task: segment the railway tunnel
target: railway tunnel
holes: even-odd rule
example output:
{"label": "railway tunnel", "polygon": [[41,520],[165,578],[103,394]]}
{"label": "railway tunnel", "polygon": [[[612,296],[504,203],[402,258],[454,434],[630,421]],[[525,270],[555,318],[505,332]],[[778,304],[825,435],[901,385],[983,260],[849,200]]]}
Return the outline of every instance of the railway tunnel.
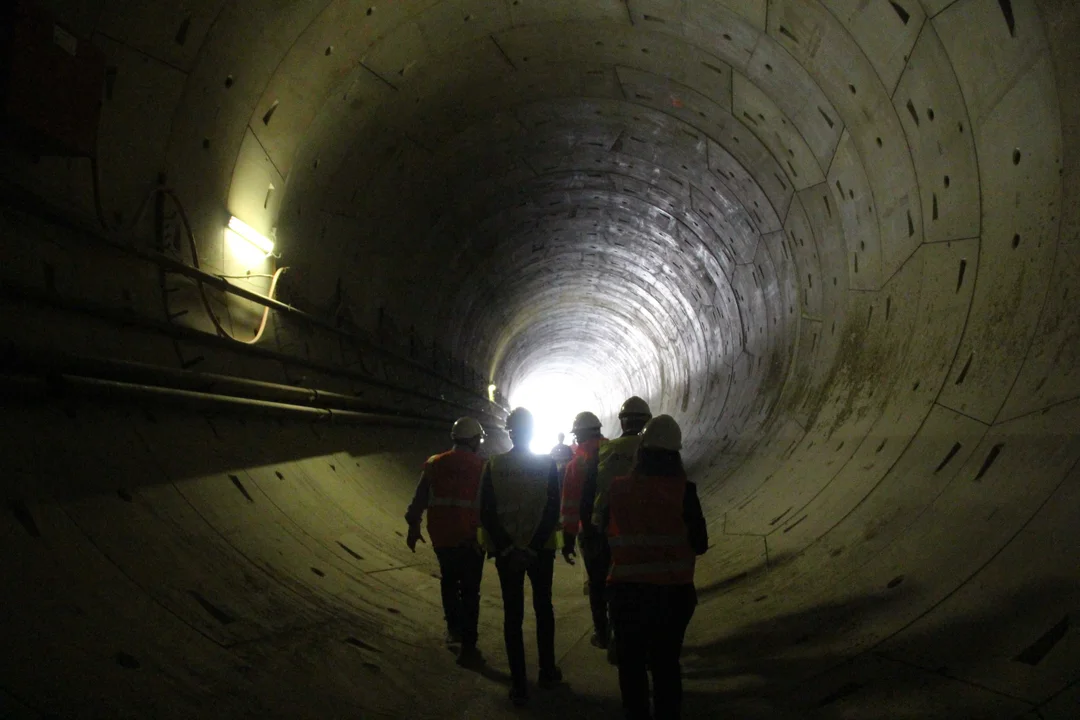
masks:
{"label": "railway tunnel", "polygon": [[[499,427],[515,397],[552,398],[571,418],[583,396],[614,434],[618,403],[636,393],[683,424],[686,462],[709,521],[711,548],[698,564],[699,603],[683,653],[687,716],[747,718],[1075,718],[1080,704],[1080,483],[1079,318],[1071,292],[1080,277],[1080,11],[1071,0],[198,0],[172,4],[111,0],[53,0],[17,6],[5,36],[5,128],[34,129],[3,143],[3,510],[0,514],[0,716],[16,718],[365,717],[510,717],[497,578],[487,564],[481,618],[482,673],[460,670],[442,644],[436,561],[428,547],[407,551],[402,517],[424,458],[445,448],[452,418],[475,414],[489,429],[489,452],[507,445]],[[616,673],[592,647],[579,567],[556,566],[557,651],[567,684],[531,698],[531,716],[619,717]]]}

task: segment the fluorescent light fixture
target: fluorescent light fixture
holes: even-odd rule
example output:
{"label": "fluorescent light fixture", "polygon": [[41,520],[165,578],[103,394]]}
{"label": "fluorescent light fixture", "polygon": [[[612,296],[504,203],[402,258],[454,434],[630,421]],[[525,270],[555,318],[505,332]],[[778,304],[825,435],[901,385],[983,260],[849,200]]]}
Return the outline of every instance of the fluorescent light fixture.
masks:
{"label": "fluorescent light fixture", "polygon": [[496,385],[489,383],[488,390],[489,401],[493,403],[495,402],[495,397]]}
{"label": "fluorescent light fixture", "polygon": [[268,255],[274,251],[274,243],[270,239],[258,232],[235,216],[231,216],[228,225],[229,229],[258,249]]}

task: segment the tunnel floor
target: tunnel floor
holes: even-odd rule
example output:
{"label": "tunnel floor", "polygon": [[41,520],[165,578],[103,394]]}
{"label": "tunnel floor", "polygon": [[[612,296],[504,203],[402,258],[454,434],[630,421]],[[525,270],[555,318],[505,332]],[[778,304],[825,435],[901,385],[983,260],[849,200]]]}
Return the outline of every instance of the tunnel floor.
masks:
{"label": "tunnel floor", "polygon": [[[5,456],[15,459],[5,476],[10,496],[35,487],[34,500],[12,502],[0,517],[5,563],[0,599],[4,607],[1,714],[10,718],[191,717],[618,717],[617,673],[589,642],[590,624],[581,568],[558,561],[555,578],[556,647],[566,684],[548,692],[534,690],[529,708],[515,711],[508,701],[497,576],[488,562],[483,583],[480,646],[487,663],[480,671],[461,670],[444,644],[435,556],[422,544],[415,555],[405,548],[402,515],[424,457],[445,445],[444,433],[388,428],[321,428],[246,418],[191,416],[144,407],[94,407],[70,403],[28,406],[4,419]],[[906,593],[918,593],[918,581],[900,577],[878,592],[857,592],[857,583],[838,577],[831,601],[804,589],[831,577],[829,567],[809,553],[798,564],[778,559],[768,573],[725,574],[723,544],[736,541],[713,523],[713,552],[702,560],[699,576],[700,605],[691,625],[683,658],[687,717],[786,718],[1010,718],[1033,709],[1016,695],[956,676],[948,666],[928,671],[923,657],[964,650],[968,677],[977,677],[979,643],[1016,614],[1069,588],[1071,580],[1043,577],[985,611],[971,598],[962,622],[918,628],[896,646],[875,646]],[[1056,643],[1059,662],[1077,651],[1070,636],[1028,639],[1027,657],[1011,664],[1015,682],[1035,683],[1034,667]],[[1080,474],[1074,469],[1054,499],[1056,521],[1078,520]],[[1068,692],[1030,717],[1067,717],[1076,698]],[[532,681],[536,672],[531,610],[525,630]],[[104,438],[123,441],[126,453],[111,452]],[[65,438],[66,452],[53,453],[57,437]]]}

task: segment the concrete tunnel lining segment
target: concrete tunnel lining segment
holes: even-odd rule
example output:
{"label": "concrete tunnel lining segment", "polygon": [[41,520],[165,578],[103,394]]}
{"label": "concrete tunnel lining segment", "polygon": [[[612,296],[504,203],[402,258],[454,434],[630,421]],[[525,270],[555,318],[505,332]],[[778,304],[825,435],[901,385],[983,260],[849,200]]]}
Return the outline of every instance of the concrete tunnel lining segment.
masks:
{"label": "concrete tunnel lining segment", "polygon": [[[277,238],[282,263],[294,267],[288,301],[375,334],[379,306],[510,393],[533,373],[580,369],[602,389],[606,428],[623,396],[638,392],[685,424],[688,460],[704,500],[714,544],[698,570],[702,596],[685,655],[689,708],[749,717],[1073,717],[1076,706],[1080,646],[1068,622],[1076,607],[1079,318],[1069,295],[1080,275],[1080,67],[1073,42],[1080,14],[1068,0],[713,0],[314,2],[145,4],[48,0],[61,22],[105,52],[115,77],[103,108],[99,150],[106,217],[129,219],[161,169],[187,207],[205,266],[224,275],[267,270],[234,255],[221,229],[230,212]],[[67,401],[35,406],[7,396],[5,513],[0,513],[7,576],[0,709],[15,716],[231,716],[252,710],[292,717],[501,714],[498,592],[488,572],[483,618],[491,676],[459,675],[436,649],[439,622],[431,556],[408,554],[396,532],[420,460],[443,446],[445,433],[381,428],[362,436],[355,429]],[[5,295],[7,342],[179,366],[199,356],[209,371],[352,393],[351,381],[255,358],[22,308]],[[66,298],[158,313],[163,291],[149,272],[56,239],[65,231],[18,224],[5,212],[5,278]],[[559,568],[559,649],[572,691],[550,699],[551,711],[611,712],[614,682],[581,641],[587,622],[575,575]],[[88,179],[81,163],[5,150],[5,179],[79,215],[93,213]],[[329,364],[356,362],[330,343],[274,318],[266,347]],[[258,314],[242,301],[216,300],[232,328],[245,329]],[[206,329],[192,295],[173,293],[178,324]],[[437,667],[420,687],[416,668]],[[388,404],[393,392],[365,390]]]}

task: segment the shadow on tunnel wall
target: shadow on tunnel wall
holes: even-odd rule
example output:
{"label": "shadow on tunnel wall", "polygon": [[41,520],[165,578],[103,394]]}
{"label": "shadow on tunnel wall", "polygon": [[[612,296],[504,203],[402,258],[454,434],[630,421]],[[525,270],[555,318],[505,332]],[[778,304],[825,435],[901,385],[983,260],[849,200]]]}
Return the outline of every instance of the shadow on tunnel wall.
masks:
{"label": "shadow on tunnel wall", "polygon": [[[969,614],[937,626],[915,622],[918,618],[897,619],[905,609],[905,594],[918,594],[919,588],[909,581],[901,591],[849,598],[763,619],[735,628],[714,640],[696,644],[688,642],[682,655],[686,687],[685,717],[736,717],[752,720],[771,718],[912,718],[1018,718],[1035,705],[979,686],[978,668],[1013,663],[1026,670],[1038,665],[1053,649],[1053,643],[1041,637],[1012,655],[1003,655],[1001,637],[1008,627],[1032,608],[1058,604],[1080,591],[1080,580],[1057,578],[1025,586],[1013,595],[999,597],[992,610]],[[1063,688],[1071,678],[1053,678]],[[690,625],[704,622],[699,616]]]}

